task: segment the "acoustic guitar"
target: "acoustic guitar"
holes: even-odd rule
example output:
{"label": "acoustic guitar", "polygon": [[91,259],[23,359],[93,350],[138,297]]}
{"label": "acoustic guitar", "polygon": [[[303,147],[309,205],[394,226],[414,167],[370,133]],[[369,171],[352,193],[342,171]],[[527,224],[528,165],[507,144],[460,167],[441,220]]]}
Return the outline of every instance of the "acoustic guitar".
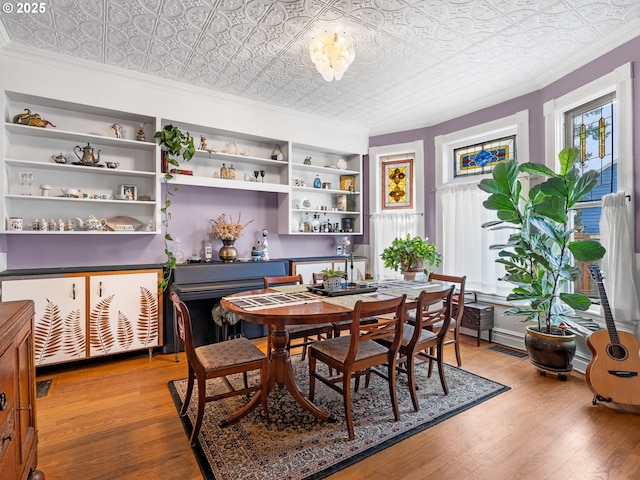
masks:
{"label": "acoustic guitar", "polygon": [[598,265],[589,265],[590,274],[598,286],[598,291],[605,317],[607,331],[602,330],[591,333],[587,338],[586,342],[593,355],[586,371],[586,382],[594,394],[593,404],[596,405],[597,400],[632,405],[640,405],[640,378],[637,374],[640,370],[640,342],[633,334],[626,332],[618,332],[615,326],[602,280],[602,276]]}

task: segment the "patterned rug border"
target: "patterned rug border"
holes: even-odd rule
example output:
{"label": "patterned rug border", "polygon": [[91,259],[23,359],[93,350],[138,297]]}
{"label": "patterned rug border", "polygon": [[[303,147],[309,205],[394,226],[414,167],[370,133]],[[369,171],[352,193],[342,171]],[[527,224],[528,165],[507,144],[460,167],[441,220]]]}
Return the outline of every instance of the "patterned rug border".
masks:
{"label": "patterned rug border", "polygon": [[[465,404],[444,413],[433,419],[386,440],[366,450],[355,454],[336,464],[330,466],[323,470],[307,476],[303,480],[320,480],[329,476],[410,437],[478,405],[511,389],[511,387],[452,365],[446,364],[447,368],[451,368],[463,371],[467,374],[480,379],[492,382],[501,387],[494,391]],[[193,451],[202,473],[204,480],[217,480],[203,450],[199,438]],[[176,389],[174,382],[187,380],[184,378],[168,381],[168,388],[178,414],[182,406],[182,402]],[[193,426],[189,416],[185,415],[184,417],[179,416],[187,437],[190,436]]]}

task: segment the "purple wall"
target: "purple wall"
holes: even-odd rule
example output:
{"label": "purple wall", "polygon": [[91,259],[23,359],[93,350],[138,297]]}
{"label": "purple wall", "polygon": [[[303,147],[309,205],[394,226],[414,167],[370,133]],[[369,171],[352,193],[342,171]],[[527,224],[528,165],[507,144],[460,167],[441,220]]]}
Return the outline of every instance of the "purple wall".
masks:
{"label": "purple wall", "polygon": [[[426,237],[435,238],[435,182],[434,137],[446,134],[511,115],[525,109],[529,109],[530,131],[530,161],[542,161],[544,153],[544,127],[543,104],[551,99],[559,97],[608,73],[629,61],[640,66],[640,36],[639,36],[538,91],[430,127],[370,137],[370,147],[398,144],[420,140],[424,141],[425,171],[424,185],[425,195],[425,221]],[[634,165],[634,176],[636,180],[640,174],[638,170],[638,155],[640,151],[640,76],[634,75],[633,83],[634,137],[633,141]],[[640,252],[640,208],[635,209],[636,252]],[[640,191],[635,190],[635,206],[640,200]],[[369,164],[365,161],[365,170],[368,174]]]}
{"label": "purple wall", "polygon": [[[334,255],[337,237],[313,236],[301,238],[297,236],[277,236],[278,214],[278,194],[271,193],[183,186],[172,196],[170,231],[173,237],[180,240],[185,258],[194,253],[203,256],[203,241],[211,219],[225,213],[236,218],[241,211],[243,223],[254,219],[245,229],[242,237],[235,243],[240,257],[250,257],[250,249],[261,236],[261,229],[269,230],[269,252],[271,258],[283,258]],[[35,234],[5,235],[8,269],[127,265],[148,264],[161,264],[165,261],[163,235],[131,235],[121,234],[72,235],[52,233],[39,235]],[[213,240],[214,260],[222,244],[219,240]]]}

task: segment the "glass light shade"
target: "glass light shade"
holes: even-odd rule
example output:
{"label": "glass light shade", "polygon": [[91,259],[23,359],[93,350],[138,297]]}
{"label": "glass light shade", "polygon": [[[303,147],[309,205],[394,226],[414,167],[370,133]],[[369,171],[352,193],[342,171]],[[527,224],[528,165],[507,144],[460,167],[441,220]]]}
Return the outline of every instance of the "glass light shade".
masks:
{"label": "glass light shade", "polygon": [[343,33],[341,34],[334,32],[325,31],[322,35],[312,40],[310,47],[310,56],[318,71],[326,81],[339,80],[343,77],[344,73],[353,61],[355,57],[355,52],[352,40]]}

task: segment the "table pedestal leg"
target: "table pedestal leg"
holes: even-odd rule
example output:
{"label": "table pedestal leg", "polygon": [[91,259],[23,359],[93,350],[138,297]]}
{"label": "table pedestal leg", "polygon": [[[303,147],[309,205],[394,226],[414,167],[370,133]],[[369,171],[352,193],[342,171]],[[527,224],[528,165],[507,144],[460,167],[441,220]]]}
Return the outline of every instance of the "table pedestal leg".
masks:
{"label": "table pedestal leg", "polygon": [[[280,329],[273,328],[271,336],[272,350],[270,361],[270,367],[268,389],[270,391],[277,384],[279,388],[285,386],[294,399],[304,408],[318,418],[324,421],[335,422],[335,417],[329,415],[316,407],[303,393],[295,377],[288,349],[286,348],[288,344],[289,338],[288,332],[284,328]],[[220,426],[226,426],[237,421],[249,413],[257,406],[261,404],[262,394],[259,390],[250,401],[246,405],[224,421],[220,423]]]}

